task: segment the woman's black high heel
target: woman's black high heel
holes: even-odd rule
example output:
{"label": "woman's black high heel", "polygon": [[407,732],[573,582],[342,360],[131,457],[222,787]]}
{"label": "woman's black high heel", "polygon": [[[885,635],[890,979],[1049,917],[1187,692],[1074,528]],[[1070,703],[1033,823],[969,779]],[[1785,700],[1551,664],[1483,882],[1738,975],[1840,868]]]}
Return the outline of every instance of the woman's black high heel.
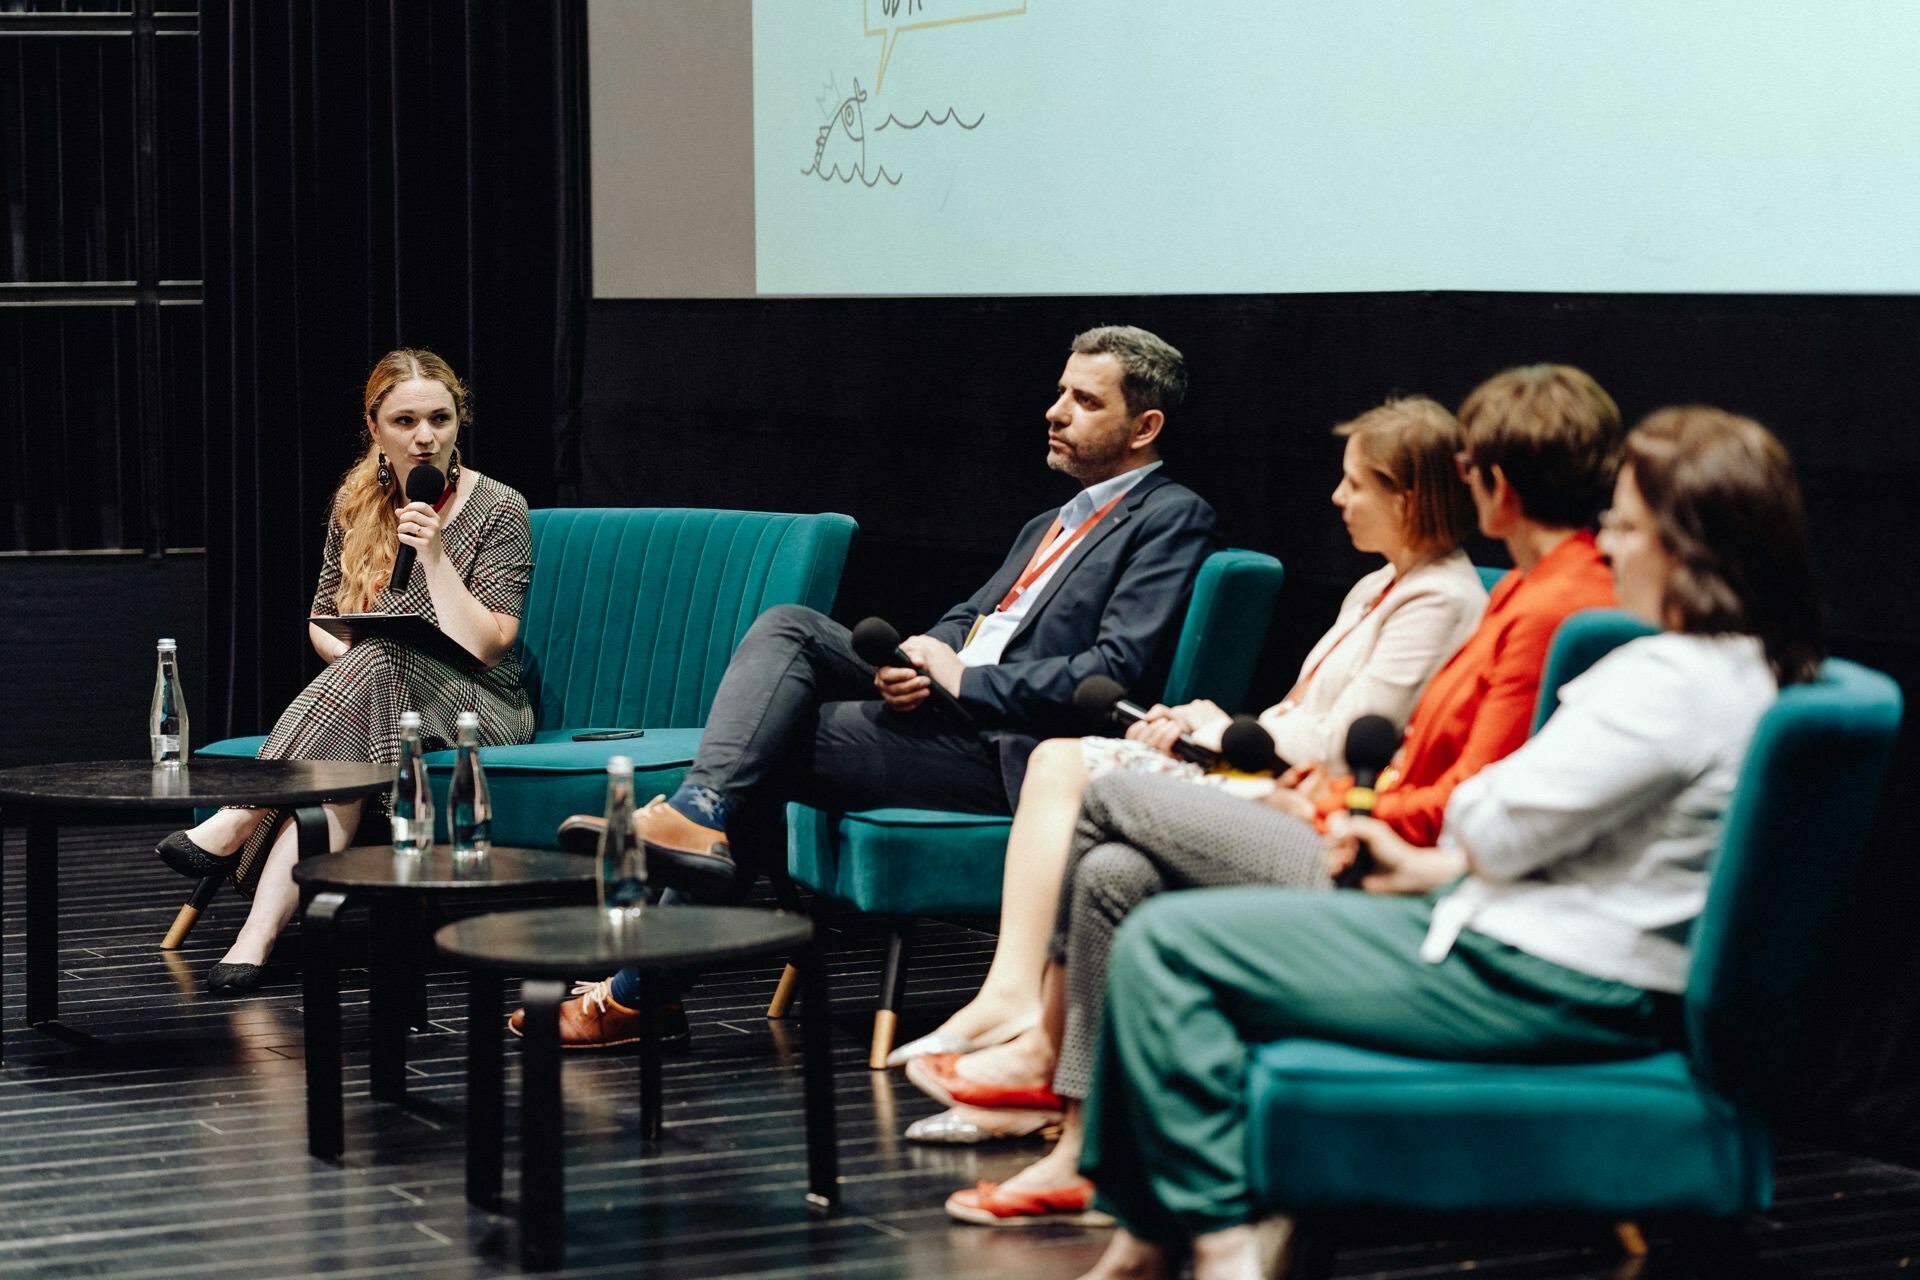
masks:
{"label": "woman's black high heel", "polygon": [[210,875],[221,874],[230,866],[235,855],[217,856],[209,853],[193,843],[184,831],[175,831],[163,838],[156,846],[155,852],[167,866],[183,876],[198,880]]}
{"label": "woman's black high heel", "polygon": [[252,964],[220,962],[212,966],[205,978],[206,989],[212,994],[236,996],[250,994],[260,985],[265,966]]}

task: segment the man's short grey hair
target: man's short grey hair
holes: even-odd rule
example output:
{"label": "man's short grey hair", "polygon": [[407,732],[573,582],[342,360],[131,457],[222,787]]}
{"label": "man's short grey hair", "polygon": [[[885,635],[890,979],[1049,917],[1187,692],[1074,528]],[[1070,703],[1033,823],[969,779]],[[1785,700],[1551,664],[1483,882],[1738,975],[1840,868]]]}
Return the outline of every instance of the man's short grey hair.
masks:
{"label": "man's short grey hair", "polygon": [[1108,325],[1092,328],[1074,337],[1071,353],[1086,355],[1109,354],[1117,359],[1123,370],[1122,393],[1130,417],[1152,410],[1173,410],[1183,401],[1187,385],[1185,362],[1181,352],[1151,332],[1131,325]]}

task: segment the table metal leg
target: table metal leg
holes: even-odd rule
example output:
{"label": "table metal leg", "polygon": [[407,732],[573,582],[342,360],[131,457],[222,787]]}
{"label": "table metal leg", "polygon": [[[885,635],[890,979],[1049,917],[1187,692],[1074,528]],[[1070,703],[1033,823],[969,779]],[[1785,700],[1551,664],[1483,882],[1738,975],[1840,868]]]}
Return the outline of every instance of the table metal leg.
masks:
{"label": "table metal leg", "polygon": [[808,1164],[808,1205],[825,1211],[839,1205],[839,1185],[829,997],[825,961],[816,944],[810,944],[793,958],[801,972],[804,1049],[804,1085]]}
{"label": "table metal leg", "polygon": [[411,932],[412,943],[405,975],[409,1026],[413,1031],[423,1033],[429,1028],[430,1012],[427,991],[427,974],[435,959],[435,951],[431,938],[431,915],[427,898],[421,897],[409,901],[407,927]]}
{"label": "table metal leg", "polygon": [[661,983],[658,974],[642,974],[639,994],[641,1014],[640,1080],[641,1090],[641,1130],[644,1140],[658,1140],[662,1131],[662,1100],[659,991]]}
{"label": "table metal leg", "polygon": [[369,900],[369,977],[370,1093],[376,1101],[399,1104],[406,1099],[406,1062],[412,968],[417,956],[417,939],[413,931],[412,902],[382,897]]}
{"label": "table metal leg", "polygon": [[26,860],[26,1019],[31,1026],[54,1021],[58,1013],[58,821],[54,814],[38,808],[29,809],[25,826]]}
{"label": "table metal leg", "polygon": [[338,941],[337,918],[347,899],[339,892],[316,893],[302,917],[301,929],[308,1135],[310,1156],[329,1160],[339,1158],[344,1148],[341,1035],[338,978]]}
{"label": "table metal leg", "polygon": [[484,1209],[492,1209],[499,1199],[502,1179],[504,1102],[502,1035],[503,1002],[499,975],[489,972],[474,971],[469,973],[467,999],[467,1049],[466,1196],[469,1203]]}
{"label": "table metal leg", "polygon": [[329,851],[329,834],[325,810],[321,804],[297,808],[293,812],[292,820],[295,824],[297,842],[296,846],[297,858],[303,860],[325,854]]}
{"label": "table metal leg", "polygon": [[522,1064],[521,1263],[532,1270],[559,1266],[564,1257],[564,1166],[558,1013],[566,988],[560,981],[528,979],[522,983],[521,998],[524,1010]]}

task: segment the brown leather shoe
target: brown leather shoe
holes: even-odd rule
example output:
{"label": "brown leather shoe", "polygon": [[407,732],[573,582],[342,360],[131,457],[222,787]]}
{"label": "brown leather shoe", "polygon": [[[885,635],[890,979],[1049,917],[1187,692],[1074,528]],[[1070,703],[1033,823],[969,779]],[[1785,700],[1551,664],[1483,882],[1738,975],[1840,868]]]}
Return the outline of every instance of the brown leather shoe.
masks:
{"label": "brown leather shoe", "polygon": [[736,870],[725,832],[694,823],[664,802],[656,802],[635,814],[634,828],[648,854],[649,876],[654,883],[696,891],[723,891],[731,886]]}
{"label": "brown leather shoe", "polygon": [[[559,1007],[559,1039],[562,1050],[589,1050],[604,1049],[639,1043],[642,1032],[642,1014],[611,999],[611,978],[597,982],[579,982],[573,989],[573,996]],[[655,1034],[662,1048],[670,1051],[684,1048],[691,1038],[683,1003],[676,999],[661,1004]],[[516,1036],[524,1036],[524,1008],[516,1008],[508,1018],[508,1029]]]}
{"label": "brown leather shoe", "polygon": [[[724,890],[732,885],[736,869],[724,831],[695,824],[665,803],[664,797],[657,797],[634,815],[633,827],[648,855],[649,881],[656,885],[711,892]],[[556,838],[563,851],[592,856],[597,853],[605,824],[604,818],[581,814],[569,816],[557,827]]]}
{"label": "brown leather shoe", "polygon": [[557,841],[562,851],[587,856],[598,854],[601,835],[606,825],[605,818],[583,814],[576,814],[564,819],[558,826],[556,832]]}
{"label": "brown leather shoe", "polygon": [[[613,1001],[610,994],[611,983],[610,979],[594,983],[579,983],[574,989],[574,996],[561,1004],[559,1010],[559,1040],[561,1048],[571,1050],[602,1049],[637,1043],[641,1037],[642,1014]],[[516,1008],[508,1019],[509,1030],[516,1036],[524,1035],[524,1009]]]}

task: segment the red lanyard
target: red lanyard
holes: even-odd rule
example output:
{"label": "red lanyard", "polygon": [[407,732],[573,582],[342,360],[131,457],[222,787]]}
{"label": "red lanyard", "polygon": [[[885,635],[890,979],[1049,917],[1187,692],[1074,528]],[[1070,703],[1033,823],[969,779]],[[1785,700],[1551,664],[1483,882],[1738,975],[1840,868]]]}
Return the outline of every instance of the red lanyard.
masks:
{"label": "red lanyard", "polygon": [[1061,540],[1048,551],[1049,544],[1056,538],[1063,526],[1057,515],[1036,549],[1025,571],[1019,577],[996,608],[996,612],[1003,612],[1010,608],[1038,578],[1044,574],[1080,539],[1085,535],[1127,495],[1123,492],[1110,500],[1068,536]]}
{"label": "red lanyard", "polygon": [[1299,680],[1288,696],[1288,701],[1297,701],[1324,663],[1387,597],[1398,581],[1397,576],[1369,603],[1352,625],[1335,640],[1307,672]]}

